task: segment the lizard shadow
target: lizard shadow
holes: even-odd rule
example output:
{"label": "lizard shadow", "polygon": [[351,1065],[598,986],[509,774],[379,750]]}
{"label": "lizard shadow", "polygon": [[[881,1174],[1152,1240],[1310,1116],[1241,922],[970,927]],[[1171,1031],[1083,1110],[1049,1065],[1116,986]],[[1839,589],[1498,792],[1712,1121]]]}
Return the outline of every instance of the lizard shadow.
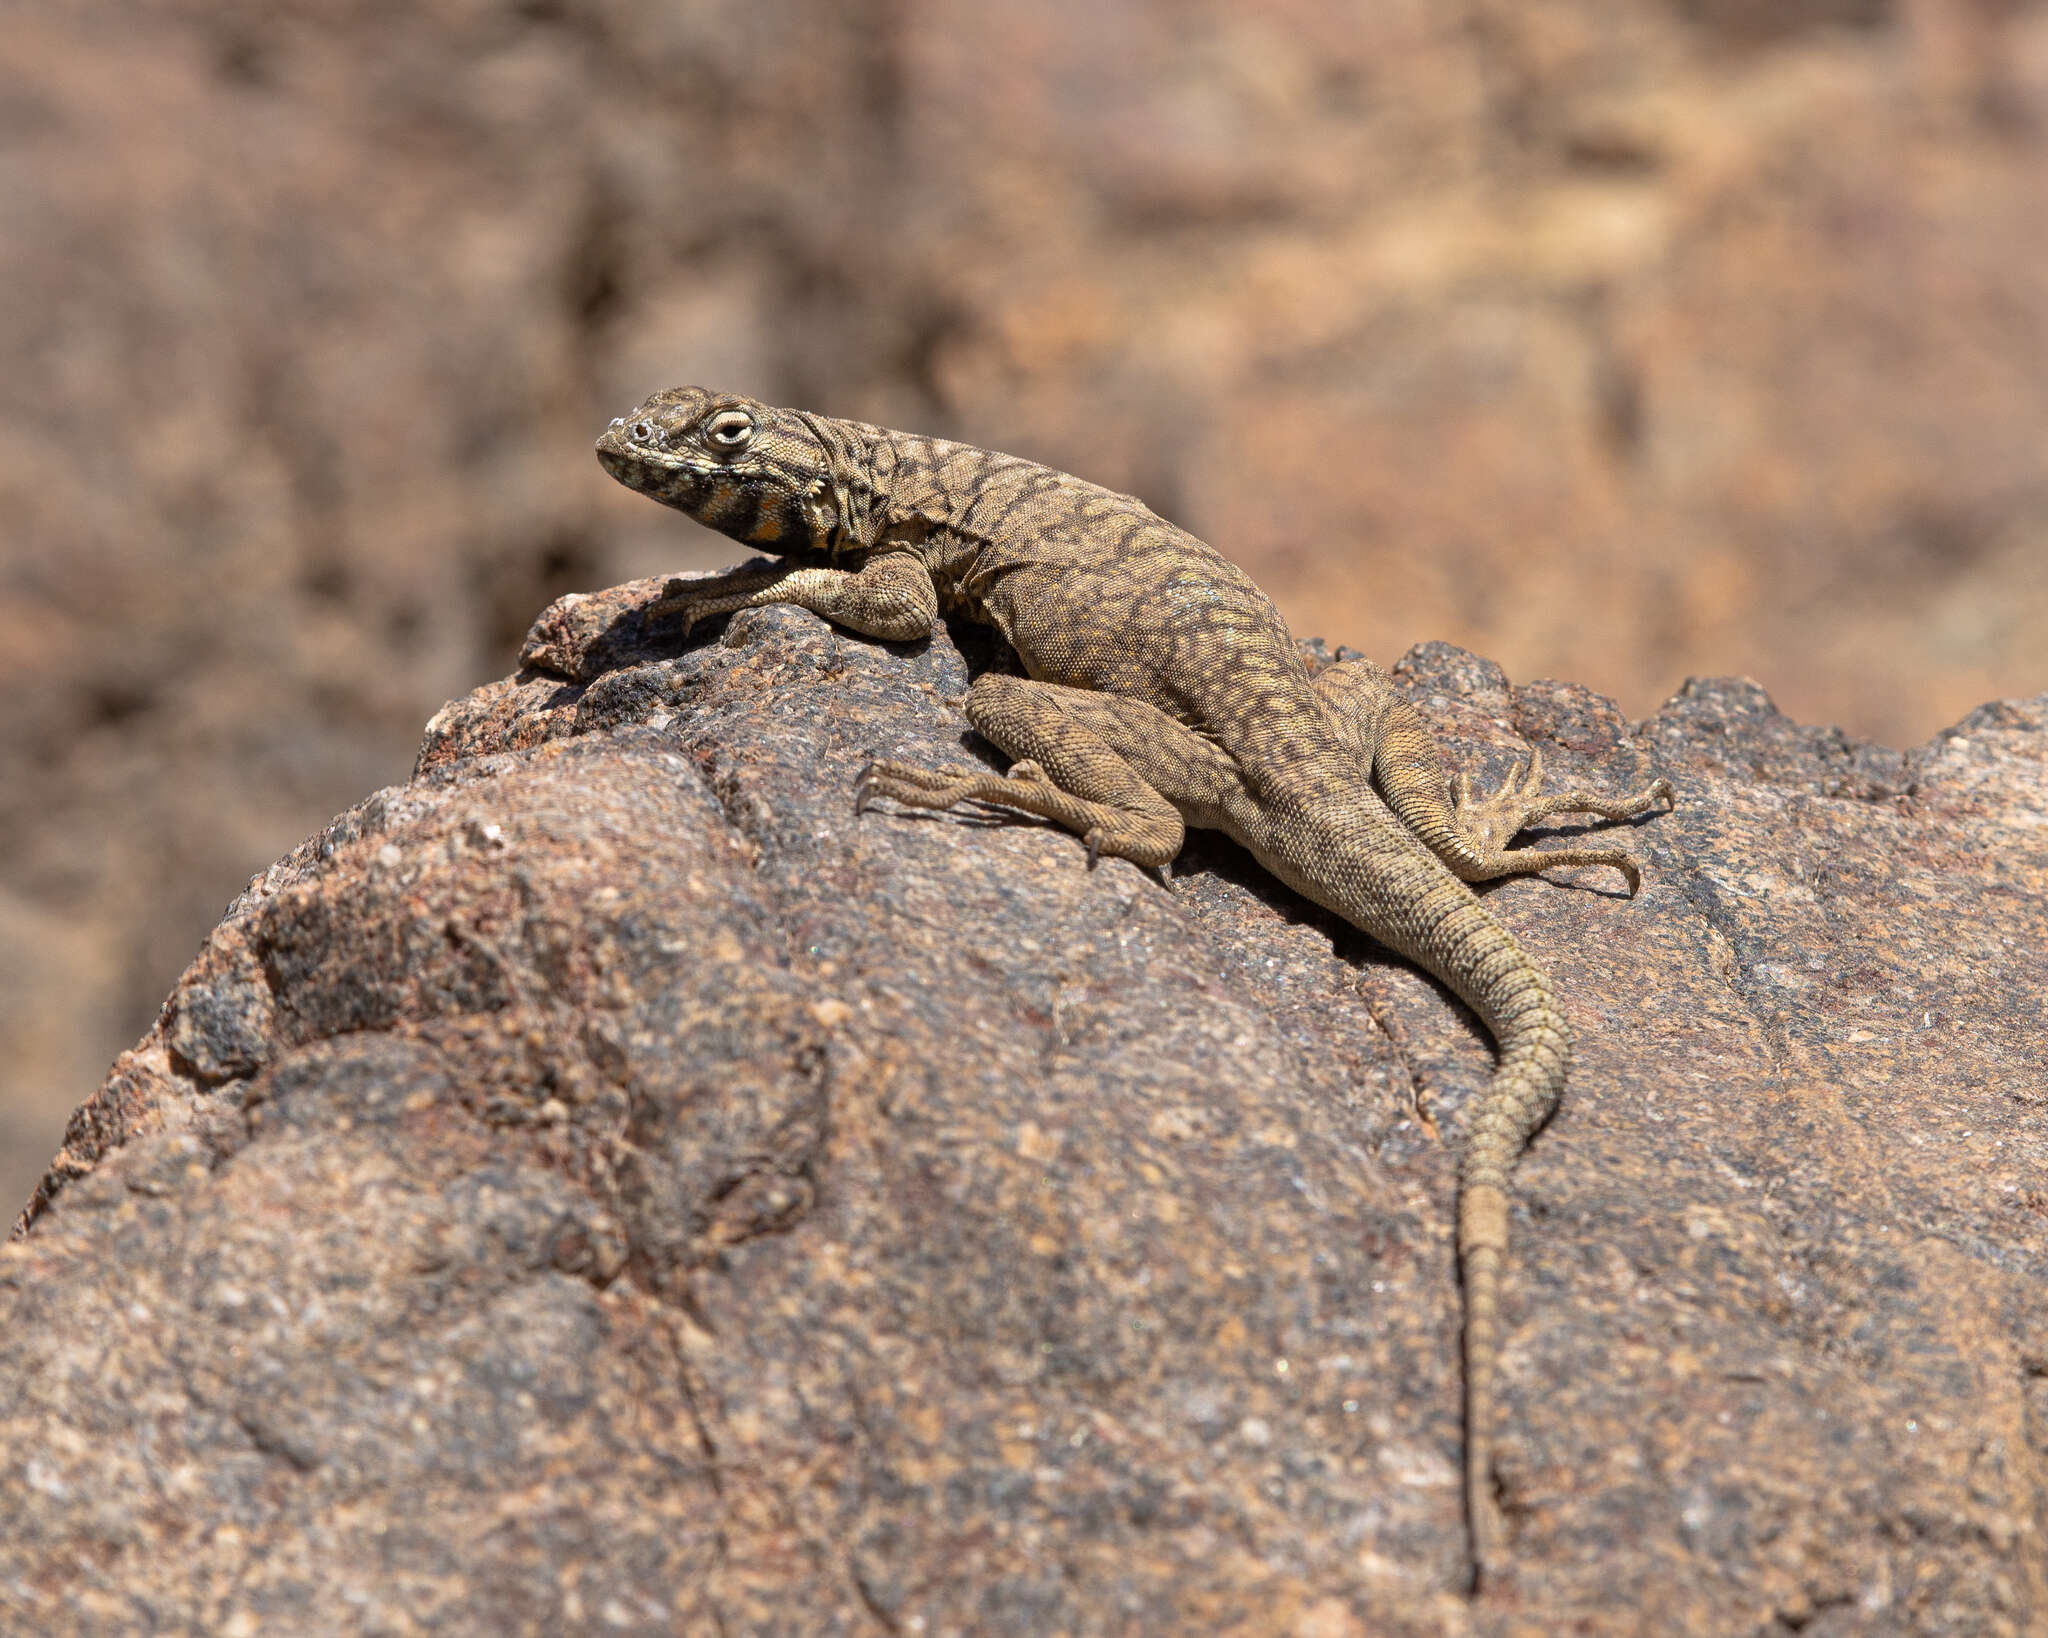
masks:
{"label": "lizard shadow", "polygon": [[[665,591],[641,591],[644,582],[634,582],[599,596],[618,599],[606,618],[582,639],[578,680],[587,683],[607,672],[678,659],[722,645],[735,619],[777,610],[800,612],[835,631],[885,651],[911,657],[921,656],[933,645],[931,635],[896,642],[851,632],[797,605],[775,602],[703,615],[686,631],[676,610],[664,608]],[[791,567],[781,559],[758,555],[721,568],[667,577],[670,582],[709,581],[749,571]]]}
{"label": "lizard shadow", "polygon": [[[1271,875],[1244,847],[1217,831],[1189,831],[1187,843],[1172,867],[1172,882],[1208,877],[1237,889],[1289,925],[1309,929],[1328,939],[1332,956],[1349,969],[1370,1014],[1415,1087],[1417,1098],[1442,1111],[1454,1112],[1479,1095],[1484,1084],[1472,1081],[1472,1070],[1454,1068],[1439,1051],[1423,1045],[1428,1038],[1463,1037],[1471,1046],[1497,1057],[1499,1043],[1476,1011],[1443,980],[1340,916],[1301,895]],[[1381,985],[1398,974],[1423,985],[1444,1010],[1440,1023],[1418,1026],[1422,1015]],[[1199,923],[1218,919],[1213,905],[1206,913],[1187,896],[1180,903]],[[1163,892],[1172,886],[1162,872],[1145,871]],[[1422,1115],[1422,1126],[1440,1139],[1435,1115]],[[1530,1137],[1549,1125],[1555,1110],[1545,1115]],[[1499,882],[1466,884],[1482,893]],[[1239,939],[1242,932],[1229,928],[1219,935]]]}
{"label": "lizard shadow", "polygon": [[1185,846],[1172,865],[1170,878],[1158,871],[1145,871],[1161,891],[1171,891],[1173,883],[1206,877],[1239,890],[1291,925],[1312,928],[1327,937],[1337,958],[1360,973],[1370,970],[1404,971],[1422,978],[1460,1015],[1478,1039],[1488,1038],[1479,1020],[1448,987],[1413,962],[1341,916],[1312,901],[1276,878],[1243,846],[1219,831],[1189,830]]}
{"label": "lizard shadow", "polygon": [[[1204,878],[1237,890],[1289,927],[1305,929],[1326,940],[1331,956],[1350,974],[1347,981],[1407,1080],[1419,1125],[1440,1143],[1443,1139],[1435,1112],[1455,1112],[1481,1091],[1472,1060],[1455,1068],[1446,1044],[1459,1039],[1478,1052],[1490,1052],[1493,1040],[1479,1016],[1447,984],[1347,920],[1293,890],[1273,876],[1241,845],[1218,831],[1192,831],[1173,867],[1173,882],[1194,885]],[[1242,945],[1248,932],[1214,896],[1198,888],[1179,897],[1180,908],[1213,936]]]}
{"label": "lizard shadow", "polygon": [[735,609],[702,617],[684,634],[676,618],[640,610],[637,630],[629,617],[622,616],[610,629],[626,634],[642,661],[672,659],[722,644],[735,620],[782,610],[804,615],[838,637],[849,639],[885,652],[906,657],[922,657],[934,646],[932,634],[894,641],[842,628],[820,615],[796,605],[771,603],[754,608]]}

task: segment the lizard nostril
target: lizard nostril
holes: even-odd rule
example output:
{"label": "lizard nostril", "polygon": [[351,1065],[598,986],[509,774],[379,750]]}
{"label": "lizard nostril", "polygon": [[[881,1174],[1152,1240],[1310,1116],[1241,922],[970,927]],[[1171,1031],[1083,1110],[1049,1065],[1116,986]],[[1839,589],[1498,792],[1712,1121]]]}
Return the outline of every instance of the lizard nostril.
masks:
{"label": "lizard nostril", "polygon": [[633,437],[638,441],[644,443],[651,443],[655,441],[655,429],[651,422],[643,420],[634,424],[632,431]]}

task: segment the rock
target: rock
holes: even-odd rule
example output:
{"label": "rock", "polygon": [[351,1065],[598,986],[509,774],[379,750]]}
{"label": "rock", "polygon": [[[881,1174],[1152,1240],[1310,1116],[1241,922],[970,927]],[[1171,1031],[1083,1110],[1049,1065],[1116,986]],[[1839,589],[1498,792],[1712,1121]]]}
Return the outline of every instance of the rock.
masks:
{"label": "rock", "polygon": [[1198,836],[1167,882],[1015,817],[852,812],[855,773],[872,756],[977,764],[957,700],[990,649],[971,632],[880,646],[785,607],[746,612],[682,645],[642,626],[651,581],[556,605],[534,628],[527,668],[436,715],[410,783],[375,794],[249,885],[137,1046],[83,1109],[0,1269],[0,1624],[17,1631],[1484,1634],[2015,1634],[2048,1632],[2042,1427],[2048,1426],[2048,1200],[2038,953],[2048,942],[2048,697],[1993,706],[1904,755],[1791,723],[1749,682],[1696,683],[1642,724],[1576,685],[1509,686],[1497,666],[1435,644],[1398,671],[1461,758],[1491,780],[1534,743],[1558,780],[1620,790],[1667,772],[1682,802],[1630,828],[1646,890],[1630,903],[1597,871],[1499,884],[1487,896],[1556,978],[1580,1039],[1568,1100],[1522,1165],[1508,1283],[1499,1462],[1517,1569],[1478,1607],[1460,1601],[1458,1301],[1451,1235],[1456,1144],[1491,1057],[1477,1023],[1428,980],[1278,886],[1229,843]]}

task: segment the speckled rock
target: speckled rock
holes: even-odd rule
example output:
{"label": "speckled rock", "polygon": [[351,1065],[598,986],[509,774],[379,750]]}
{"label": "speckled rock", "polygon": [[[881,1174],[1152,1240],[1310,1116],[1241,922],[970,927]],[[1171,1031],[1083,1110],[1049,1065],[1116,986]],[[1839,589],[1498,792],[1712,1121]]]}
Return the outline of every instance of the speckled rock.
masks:
{"label": "speckled rock", "polygon": [[1411,652],[1399,674],[1464,760],[1495,778],[1535,743],[1558,778],[1623,789],[1669,773],[1681,804],[1632,828],[1646,890],[1630,903],[1597,872],[1500,884],[1487,896],[1558,980],[1581,1044],[1568,1101],[1523,1164],[1508,1288],[1499,1457],[1517,1570],[1477,1606],[1460,1599],[1458,1303],[1450,1234],[1456,1140],[1491,1057],[1475,1022],[1432,983],[1276,885],[1228,843],[1197,837],[1168,882],[1013,817],[852,812],[853,776],[874,755],[974,764],[958,697],[990,653],[972,634],[879,646],[788,608],[747,612],[683,645],[643,628],[646,582],[556,604],[533,629],[522,670],[437,714],[410,784],[375,794],[254,882],[71,1132],[0,1273],[0,1628],[46,1632],[949,1634],[2028,1634],[2048,1631],[2048,1182],[2040,958],[2048,943],[2048,698],[1993,706],[1904,755],[1793,724],[1748,682],[1696,683],[1643,724],[1573,684],[1510,688],[1496,666],[1437,644]]}

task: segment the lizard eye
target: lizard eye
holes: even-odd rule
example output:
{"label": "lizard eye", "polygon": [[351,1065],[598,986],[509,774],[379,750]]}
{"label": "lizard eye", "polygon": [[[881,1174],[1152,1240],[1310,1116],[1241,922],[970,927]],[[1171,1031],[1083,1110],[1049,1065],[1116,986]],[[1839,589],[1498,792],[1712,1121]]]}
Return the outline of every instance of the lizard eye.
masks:
{"label": "lizard eye", "polygon": [[712,448],[723,454],[734,454],[744,449],[755,434],[755,424],[752,416],[745,410],[732,408],[716,412],[705,425],[704,436]]}

